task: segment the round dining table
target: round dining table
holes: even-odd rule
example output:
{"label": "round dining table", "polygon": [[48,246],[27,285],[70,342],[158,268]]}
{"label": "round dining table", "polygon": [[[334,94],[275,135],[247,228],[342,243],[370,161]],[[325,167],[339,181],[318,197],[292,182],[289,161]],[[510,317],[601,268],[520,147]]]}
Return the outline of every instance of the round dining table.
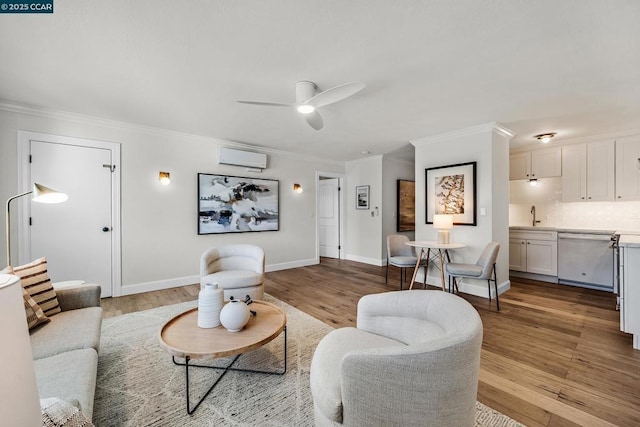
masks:
{"label": "round dining table", "polygon": [[[440,269],[441,277],[442,290],[445,291],[445,279],[444,268],[445,258],[446,256],[446,263],[451,261],[450,256],[448,251],[451,249],[460,249],[467,246],[463,243],[458,242],[444,243],[440,243],[436,241],[410,241],[405,244],[419,249],[416,266],[415,266],[409,289],[412,289],[420,266],[424,256],[425,264],[425,284],[428,271],[428,266],[430,261],[434,260],[438,260],[440,263],[435,265]],[[432,258],[432,252],[434,255]]]}

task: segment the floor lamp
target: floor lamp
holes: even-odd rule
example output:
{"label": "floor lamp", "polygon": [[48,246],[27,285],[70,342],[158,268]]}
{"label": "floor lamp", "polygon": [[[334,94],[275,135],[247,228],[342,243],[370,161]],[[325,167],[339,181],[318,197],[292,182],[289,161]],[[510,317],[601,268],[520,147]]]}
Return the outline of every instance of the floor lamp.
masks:
{"label": "floor lamp", "polygon": [[37,183],[34,183],[31,191],[25,192],[11,197],[7,200],[6,205],[7,209],[6,214],[6,244],[7,266],[11,266],[10,235],[10,205],[12,201],[21,197],[31,194],[33,194],[32,200],[36,202],[54,204],[63,202],[67,200],[68,196],[64,193],[53,190]]}

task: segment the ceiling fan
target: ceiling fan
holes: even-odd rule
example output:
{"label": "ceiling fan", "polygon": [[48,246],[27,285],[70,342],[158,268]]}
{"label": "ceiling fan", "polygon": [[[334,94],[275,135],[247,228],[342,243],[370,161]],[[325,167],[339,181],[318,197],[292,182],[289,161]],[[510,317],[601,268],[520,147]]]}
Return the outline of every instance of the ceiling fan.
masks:
{"label": "ceiling fan", "polygon": [[319,108],[342,100],[355,94],[364,88],[365,84],[361,82],[352,82],[339,85],[316,94],[317,86],[315,83],[308,81],[299,81],[295,84],[296,98],[296,103],[292,104],[250,101],[236,101],[239,103],[273,107],[283,107],[296,108],[299,113],[303,114],[308,124],[317,131],[323,128],[323,120],[317,110]]}

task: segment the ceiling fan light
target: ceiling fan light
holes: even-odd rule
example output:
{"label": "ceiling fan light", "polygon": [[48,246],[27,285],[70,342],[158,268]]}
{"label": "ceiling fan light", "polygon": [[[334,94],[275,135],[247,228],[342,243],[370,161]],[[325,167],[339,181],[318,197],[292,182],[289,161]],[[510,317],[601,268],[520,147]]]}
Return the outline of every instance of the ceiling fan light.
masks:
{"label": "ceiling fan light", "polygon": [[310,105],[304,104],[305,105],[300,105],[297,107],[297,111],[303,114],[309,114],[314,112],[316,108]]}

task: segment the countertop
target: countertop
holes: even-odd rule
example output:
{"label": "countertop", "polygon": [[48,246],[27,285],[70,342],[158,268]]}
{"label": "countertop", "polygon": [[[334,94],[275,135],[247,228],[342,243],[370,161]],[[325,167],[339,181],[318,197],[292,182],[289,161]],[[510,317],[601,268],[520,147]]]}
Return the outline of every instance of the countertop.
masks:
{"label": "countertop", "polygon": [[578,229],[560,228],[554,227],[534,226],[513,226],[508,228],[511,231],[553,231],[565,233],[595,234],[603,234],[610,235],[617,232],[614,230],[605,230],[583,229]]}

